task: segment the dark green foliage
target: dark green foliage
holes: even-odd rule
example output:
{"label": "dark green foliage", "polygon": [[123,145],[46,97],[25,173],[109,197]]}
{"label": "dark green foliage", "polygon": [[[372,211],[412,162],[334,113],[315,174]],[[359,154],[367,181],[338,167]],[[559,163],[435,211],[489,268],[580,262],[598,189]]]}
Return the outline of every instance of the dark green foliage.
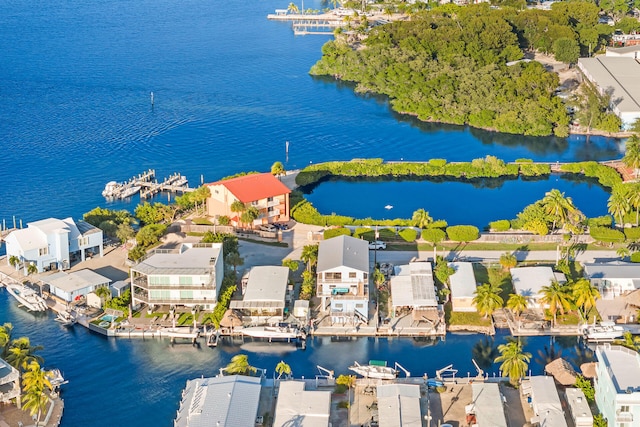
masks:
{"label": "dark green foliage", "polygon": [[635,252],[630,255],[630,261],[636,263],[640,263],[640,252]]}
{"label": "dark green foliage", "polygon": [[417,236],[417,232],[415,229],[411,228],[405,228],[401,230],[400,230],[398,234],[404,240],[408,242],[412,242],[416,240]]}
{"label": "dark green foliage", "polygon": [[447,227],[446,232],[450,240],[454,241],[463,242],[469,242],[475,240],[479,238],[479,230],[477,227],[468,225],[458,225],[456,226],[451,226]]}
{"label": "dark green foliage", "polygon": [[446,234],[444,230],[437,228],[433,228],[431,229],[426,229],[422,231],[422,237],[425,241],[430,242],[436,244],[446,239]]}
{"label": "dark green foliage", "polygon": [[154,203],[153,205],[148,202],[144,202],[143,204],[139,204],[135,209],[135,216],[141,221],[145,224],[156,224],[161,222],[165,218],[163,210],[164,205],[160,203]]}
{"label": "dark green foliage", "polygon": [[550,165],[546,164],[521,163],[520,163],[519,166],[520,171],[520,175],[525,176],[540,176],[549,175],[551,171]]}
{"label": "dark green foliage", "polygon": [[216,305],[210,318],[216,328],[220,328],[220,322],[229,306],[231,298],[236,289],[235,282],[235,278],[231,275],[225,275],[218,297],[218,301]]}
{"label": "dark green foliage", "polygon": [[555,40],[553,44],[553,52],[556,60],[569,64],[576,63],[579,57],[580,53],[580,49],[577,41],[572,38],[566,37],[562,37]]}
{"label": "dark green foliage", "polygon": [[128,211],[124,210],[113,210],[97,207],[96,208],[88,212],[83,215],[83,220],[88,223],[97,227],[102,223],[106,221],[111,221],[117,224],[125,223],[129,223],[133,222],[133,217]]}
{"label": "dark green foliage", "polygon": [[591,227],[589,231],[592,238],[600,242],[609,243],[620,243],[625,241],[625,235],[621,231],[609,228],[603,227]]}
{"label": "dark green foliage", "polygon": [[334,228],[328,229],[324,231],[324,240],[343,235],[351,236],[351,232],[350,229],[343,227],[339,227],[341,228]]}
{"label": "dark green foliage", "polygon": [[595,394],[595,390],[591,381],[581,375],[577,375],[575,386],[583,391],[588,402],[590,403],[594,402]]}
{"label": "dark green foliage", "polygon": [[116,235],[117,230],[118,226],[113,220],[106,220],[102,222],[101,222],[98,227],[99,228],[103,231],[106,236],[111,237],[115,237]]}
{"label": "dark green foliage", "polygon": [[611,227],[613,218],[609,215],[605,215],[603,216],[592,218],[588,218],[587,221],[587,226],[590,227]]}
{"label": "dark green foliage", "polygon": [[625,236],[627,241],[639,241],[640,239],[640,227],[636,227],[632,228],[625,228],[624,231]]}
{"label": "dark green foliage", "polygon": [[137,233],[136,238],[137,244],[146,248],[153,245],[158,242],[159,238],[163,235],[167,228],[167,226],[163,224],[150,224],[145,226]]}
{"label": "dark green foliage", "polygon": [[436,260],[436,265],[434,269],[434,273],[436,278],[441,285],[445,285],[448,283],[449,277],[455,273],[455,270],[448,264],[447,260],[440,256],[438,256]]}
{"label": "dark green foliage", "polygon": [[499,221],[494,221],[489,223],[489,228],[493,231],[507,231],[511,228],[511,224],[509,220],[497,220]]}
{"label": "dark green foliage", "polygon": [[214,233],[209,231],[205,233],[201,241],[203,243],[223,243],[223,258],[226,259],[230,254],[234,253],[238,253],[238,240],[237,236],[231,234],[223,233]]}
{"label": "dark green foliage", "polygon": [[577,173],[581,173],[588,177],[596,177],[601,185],[612,188],[615,185],[621,183],[622,179],[618,172],[614,168],[592,161],[584,162],[571,163],[560,166],[563,172]]}
{"label": "dark green foliage", "polygon": [[112,298],[104,302],[104,307],[123,311],[125,317],[128,316],[130,303],[131,303],[131,292],[129,288],[123,292],[121,296]]}
{"label": "dark green foliage", "polygon": [[[415,115],[418,119],[469,125],[503,132],[533,135],[567,135],[569,119],[562,101],[553,95],[553,91],[558,85],[558,77],[536,62],[523,62],[507,67],[506,62],[521,59],[523,54],[519,46],[519,37],[527,38],[528,32],[517,27],[515,11],[492,10],[486,4],[461,7],[450,6],[416,15],[409,21],[401,21],[373,28],[364,42],[365,49],[353,49],[340,37],[323,45],[323,58],[311,68],[311,74],[334,76],[357,83],[356,90],[360,92],[375,92],[389,96],[394,110]],[[574,31],[564,20],[565,31],[557,33],[550,31],[549,49],[556,38],[573,37]],[[536,23],[534,31],[546,32],[545,23]]]}
{"label": "dark green foliage", "polygon": [[128,258],[132,261],[136,261],[143,257],[146,253],[146,249],[144,247],[140,246],[135,246],[135,247],[128,251]]}

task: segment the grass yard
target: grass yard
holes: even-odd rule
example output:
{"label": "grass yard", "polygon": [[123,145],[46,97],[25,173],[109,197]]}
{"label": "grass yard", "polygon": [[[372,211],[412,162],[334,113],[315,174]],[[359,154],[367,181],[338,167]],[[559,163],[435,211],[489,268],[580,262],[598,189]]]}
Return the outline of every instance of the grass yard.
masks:
{"label": "grass yard", "polygon": [[487,316],[486,318],[482,316],[476,312],[456,312],[452,311],[450,301],[445,306],[445,320],[448,325],[463,325],[482,326],[486,327],[491,326],[492,322],[491,317]]}

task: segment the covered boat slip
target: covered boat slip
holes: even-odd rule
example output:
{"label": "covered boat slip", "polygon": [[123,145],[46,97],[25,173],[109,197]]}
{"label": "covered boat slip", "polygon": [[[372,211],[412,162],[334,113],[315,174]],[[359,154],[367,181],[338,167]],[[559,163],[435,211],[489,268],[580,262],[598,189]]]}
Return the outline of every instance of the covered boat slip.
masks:
{"label": "covered boat slip", "polygon": [[396,267],[396,275],[391,277],[390,284],[391,284],[392,304],[393,309],[397,311],[404,308],[419,309],[435,308],[438,305],[436,297],[432,268],[430,262],[422,261],[416,261],[406,265]]}
{"label": "covered boat slip", "polygon": [[503,408],[503,400],[497,383],[472,383],[472,391],[473,399],[472,403],[465,408],[467,414],[471,414],[475,415],[477,425],[480,427],[508,427]]}

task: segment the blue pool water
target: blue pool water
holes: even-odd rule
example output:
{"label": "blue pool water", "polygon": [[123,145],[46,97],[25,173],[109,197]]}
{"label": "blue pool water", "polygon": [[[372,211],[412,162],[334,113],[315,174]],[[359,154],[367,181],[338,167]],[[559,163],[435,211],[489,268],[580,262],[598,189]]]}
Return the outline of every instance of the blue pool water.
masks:
{"label": "blue pool water", "polygon": [[117,316],[108,314],[101,316],[100,320],[108,322],[112,322],[116,320],[117,318]]}

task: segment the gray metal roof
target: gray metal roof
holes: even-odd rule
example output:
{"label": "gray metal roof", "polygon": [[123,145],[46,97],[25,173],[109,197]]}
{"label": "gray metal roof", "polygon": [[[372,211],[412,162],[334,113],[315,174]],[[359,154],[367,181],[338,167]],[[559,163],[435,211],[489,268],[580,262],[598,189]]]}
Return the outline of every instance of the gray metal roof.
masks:
{"label": "gray metal roof", "polygon": [[557,390],[553,378],[549,376],[534,376],[530,378],[532,402],[534,411],[538,417],[538,421],[541,425],[551,427],[568,427],[566,422]]}
{"label": "gray metal roof", "polygon": [[600,88],[606,91],[611,91],[611,100],[614,109],[622,113],[627,113],[640,112],[640,74],[640,64],[634,58],[628,57],[615,57],[600,56],[593,58],[581,58],[578,60],[579,66],[583,69],[590,79],[594,81]]}
{"label": "gray metal roof", "polygon": [[566,398],[572,417],[576,423],[581,423],[577,425],[593,425],[593,416],[585,396],[581,389],[570,387],[565,389]]}
{"label": "gray metal roof", "polygon": [[380,426],[389,427],[422,427],[422,419],[420,405],[420,386],[412,384],[387,384],[387,385],[377,385],[377,391],[379,422]]}
{"label": "gray metal roof", "polygon": [[390,280],[391,287],[392,303],[394,307],[401,307],[405,306],[414,307],[436,307],[437,303],[431,262],[426,261],[411,262],[408,266],[403,266],[396,270],[401,274],[396,276],[392,276]]}
{"label": "gray metal roof", "polygon": [[331,391],[315,391],[305,390],[305,383],[302,381],[283,381],[280,383],[273,427],[288,427],[292,426],[307,427],[327,427],[329,424],[331,400]]}
{"label": "gray metal roof", "polygon": [[602,375],[603,371],[607,373],[611,379],[613,384],[616,388],[617,393],[621,394],[630,389],[634,391],[640,391],[640,355],[636,352],[625,348],[621,346],[614,346],[606,344],[597,347],[596,352],[598,366],[597,369],[598,375]]}
{"label": "gray metal roof", "polygon": [[222,243],[214,243],[204,247],[187,244],[183,244],[177,251],[171,251],[165,253],[158,251],[142,261],[138,264],[132,267],[132,270],[147,275],[177,275],[181,274],[202,275],[209,275],[218,262],[222,263]]}
{"label": "gray metal roof", "polygon": [[613,262],[607,263],[584,263],[584,270],[586,275],[591,279],[640,279],[640,264],[636,263],[628,263],[617,261]]}
{"label": "gray metal roof", "polygon": [[510,271],[512,276],[512,280],[515,292],[526,297],[537,298],[542,297],[539,293],[543,286],[549,286],[556,278],[551,267],[538,266],[536,267],[527,267],[511,268]]}
{"label": "gray metal roof", "polygon": [[474,298],[477,285],[473,269],[472,263],[468,262],[451,262],[447,265],[455,270],[455,273],[449,277],[452,298]]}
{"label": "gray metal roof", "polygon": [[497,383],[472,383],[472,391],[474,410],[476,416],[477,422],[480,426],[507,427],[506,417],[503,408],[502,398]]}
{"label": "gray metal roof", "polygon": [[186,387],[183,392],[176,420],[174,422],[174,427],[207,427],[214,426],[225,427],[254,427],[256,420],[259,405],[261,385],[260,378],[236,375],[207,378],[201,378],[187,381]]}
{"label": "gray metal roof", "polygon": [[101,232],[103,231],[87,222],[83,221],[75,221],[78,230],[81,235],[87,235]]}
{"label": "gray metal roof", "polygon": [[343,235],[319,242],[317,271],[320,272],[328,271],[343,266],[357,270],[367,272],[369,271],[369,256],[368,241]]}
{"label": "gray metal roof", "polygon": [[84,289],[101,285],[107,285],[112,282],[110,279],[88,269],[83,269],[71,273],[61,272],[55,273],[49,276],[44,276],[41,280],[53,287],[68,293]]}
{"label": "gray metal roof", "polygon": [[284,303],[285,299],[289,273],[289,268],[282,266],[256,266],[251,269],[249,275],[246,290],[243,299],[244,302],[257,301],[276,301]]}

